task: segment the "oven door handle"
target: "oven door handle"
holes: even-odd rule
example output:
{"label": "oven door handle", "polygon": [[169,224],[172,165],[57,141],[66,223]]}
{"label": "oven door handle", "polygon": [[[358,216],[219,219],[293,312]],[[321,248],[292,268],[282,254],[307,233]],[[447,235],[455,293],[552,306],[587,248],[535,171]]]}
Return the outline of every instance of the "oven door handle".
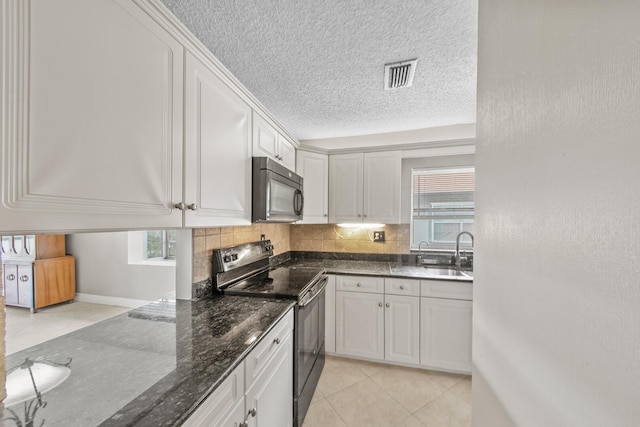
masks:
{"label": "oven door handle", "polygon": [[325,282],[324,283],[320,289],[316,292],[314,296],[309,299],[305,301],[301,301],[298,305],[300,307],[304,307],[311,303],[312,302],[324,291],[328,284],[328,278],[326,275],[321,281],[321,282]]}

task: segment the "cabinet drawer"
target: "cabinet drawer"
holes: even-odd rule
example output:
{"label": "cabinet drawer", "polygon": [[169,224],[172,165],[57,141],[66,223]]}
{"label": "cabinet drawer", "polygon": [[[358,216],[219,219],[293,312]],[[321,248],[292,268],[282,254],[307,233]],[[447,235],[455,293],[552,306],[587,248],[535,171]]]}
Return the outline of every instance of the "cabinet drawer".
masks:
{"label": "cabinet drawer", "polygon": [[217,425],[232,411],[233,411],[238,403],[244,400],[244,361],[212,392],[196,409],[193,413],[182,425],[184,427],[205,427]]}
{"label": "cabinet drawer", "polygon": [[424,297],[445,298],[450,299],[466,300],[471,301],[473,296],[472,282],[439,281],[435,280],[421,280],[421,296]]}
{"label": "cabinet drawer", "polygon": [[420,280],[411,279],[395,278],[385,278],[385,294],[396,295],[420,296]]}
{"label": "cabinet drawer", "polygon": [[341,291],[363,292],[374,293],[384,293],[384,278],[380,277],[366,276],[336,276],[336,290]]}
{"label": "cabinet drawer", "polygon": [[245,364],[245,388],[249,389],[267,365],[270,360],[280,347],[279,343],[284,343],[287,337],[292,334],[294,318],[293,317],[293,310],[290,310],[285,316],[258,344],[251,353],[247,356]]}

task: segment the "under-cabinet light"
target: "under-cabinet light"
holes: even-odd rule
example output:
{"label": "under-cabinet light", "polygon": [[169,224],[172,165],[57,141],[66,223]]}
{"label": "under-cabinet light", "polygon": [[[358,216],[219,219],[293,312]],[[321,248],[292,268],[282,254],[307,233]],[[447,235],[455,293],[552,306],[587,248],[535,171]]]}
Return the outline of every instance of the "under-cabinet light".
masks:
{"label": "under-cabinet light", "polygon": [[339,223],[341,224],[337,224],[337,226],[345,228],[363,228],[367,229],[383,227],[385,226],[385,224],[369,223]]}

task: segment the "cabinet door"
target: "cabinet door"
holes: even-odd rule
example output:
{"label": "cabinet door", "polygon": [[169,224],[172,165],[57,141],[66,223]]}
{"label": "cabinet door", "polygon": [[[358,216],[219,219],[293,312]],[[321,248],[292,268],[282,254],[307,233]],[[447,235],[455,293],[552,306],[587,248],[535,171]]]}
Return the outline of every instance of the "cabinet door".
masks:
{"label": "cabinet door", "polygon": [[397,151],[375,153],[364,153],[363,217],[365,222],[396,224],[400,222],[400,215],[401,163],[401,152]]}
{"label": "cabinet door", "polygon": [[421,298],[421,365],[431,368],[439,368],[469,373],[471,372],[472,324],[472,301],[440,299],[436,298]]}
{"label": "cabinet door", "polygon": [[7,305],[18,305],[18,269],[17,265],[5,264],[1,267],[3,267],[3,285],[4,289],[5,301]]}
{"label": "cabinet door", "polygon": [[328,223],[328,155],[302,151],[299,150],[297,154],[297,173],[303,177],[304,195],[304,207],[303,220],[297,223]]}
{"label": "cabinet door", "polygon": [[419,344],[420,340],[420,298],[412,296],[385,295],[385,360],[390,361],[413,364],[419,364],[420,360],[419,354],[420,350]]}
{"label": "cabinet door", "polygon": [[336,291],[336,353],[340,354],[384,360],[384,315],[383,302],[384,298],[382,294]]}
{"label": "cabinet door", "polygon": [[280,158],[279,162],[289,169],[293,171],[296,169],[296,154],[295,145],[292,143],[282,135],[280,133],[279,137],[278,152]]}
{"label": "cabinet door", "polygon": [[256,112],[253,113],[253,157],[264,156],[279,160],[278,147],[278,142],[279,134],[275,127],[273,126]]}
{"label": "cabinet door", "polygon": [[245,408],[247,413],[255,411],[255,415],[248,415],[248,427],[291,427],[293,423],[293,343],[292,334],[288,334],[286,340],[280,343],[280,348],[267,367],[247,391],[245,397]]}
{"label": "cabinet door", "polygon": [[350,222],[362,222],[363,172],[363,158],[362,154],[345,154],[343,155],[333,155],[329,156],[329,186],[330,190],[329,194],[330,198],[329,209],[329,222],[333,223]]}
{"label": "cabinet door", "polygon": [[28,230],[178,227],[182,225],[182,212],[172,207],[182,198],[182,149],[183,47],[133,2],[122,0],[68,0],[63,2],[33,1],[6,8],[1,17],[7,43],[1,54],[3,87],[10,91],[4,94],[5,100],[0,158],[2,172],[2,230]]}
{"label": "cabinet door", "polygon": [[34,307],[34,288],[33,265],[29,264],[30,265],[18,265],[17,273],[18,279],[18,303],[17,305],[25,307]]}
{"label": "cabinet door", "polygon": [[243,422],[245,413],[244,408],[244,363],[241,363],[214,391],[211,395],[204,400],[194,412],[182,425],[184,427],[237,427]]}
{"label": "cabinet door", "polygon": [[[214,427],[242,427],[242,423],[243,423],[246,416],[245,409],[245,404],[244,399],[240,399],[228,414],[224,417],[222,417],[222,420],[215,424],[214,423]],[[212,424],[203,424],[203,427],[210,427]]]}
{"label": "cabinet door", "polygon": [[186,138],[185,153],[185,194],[184,201],[186,205],[185,222],[186,227],[199,226],[251,224],[251,108],[204,64],[187,52],[186,63],[185,134]]}
{"label": "cabinet door", "polygon": [[33,263],[35,276],[34,280],[35,308],[38,308],[66,301],[74,300],[75,296],[75,259],[72,255],[63,257],[38,260]]}

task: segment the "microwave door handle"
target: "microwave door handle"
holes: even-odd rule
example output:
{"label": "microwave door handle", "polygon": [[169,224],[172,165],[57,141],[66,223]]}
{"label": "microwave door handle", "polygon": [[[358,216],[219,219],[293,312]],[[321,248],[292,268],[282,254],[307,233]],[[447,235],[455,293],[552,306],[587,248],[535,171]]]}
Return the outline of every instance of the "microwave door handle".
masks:
{"label": "microwave door handle", "polygon": [[294,191],[294,198],[293,202],[294,206],[294,213],[297,215],[301,215],[303,212],[304,201],[304,197],[302,191],[298,189]]}

